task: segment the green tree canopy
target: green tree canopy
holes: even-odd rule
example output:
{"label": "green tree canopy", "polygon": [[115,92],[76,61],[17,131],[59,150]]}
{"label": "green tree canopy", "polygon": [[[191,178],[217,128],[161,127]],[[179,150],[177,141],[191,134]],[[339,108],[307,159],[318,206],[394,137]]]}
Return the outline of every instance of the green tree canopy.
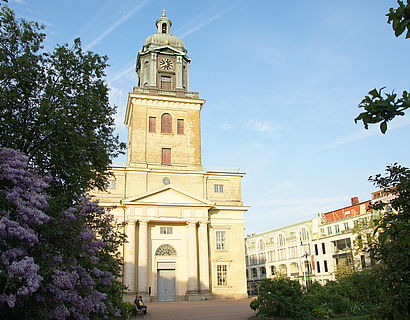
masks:
{"label": "green tree canopy", "polygon": [[43,43],[46,35],[42,32],[44,26],[15,17],[13,11],[3,5],[0,14],[0,146],[20,150],[29,157],[30,163],[38,169],[40,174],[49,174],[54,178],[49,189],[49,194],[59,197],[59,201],[69,202],[77,198],[86,191],[92,188],[104,189],[111,159],[119,154],[125,147],[114,133],[114,116],[117,109],[108,102],[108,86],[103,79],[107,65],[107,57],[82,50],[80,40],[76,39],[72,45],[65,44],[58,46],[51,52],[44,52]]}

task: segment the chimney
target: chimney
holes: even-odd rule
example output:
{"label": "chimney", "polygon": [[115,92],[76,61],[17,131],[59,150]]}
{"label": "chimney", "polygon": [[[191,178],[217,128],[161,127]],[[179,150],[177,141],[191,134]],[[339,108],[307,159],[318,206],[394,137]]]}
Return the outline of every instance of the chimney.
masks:
{"label": "chimney", "polygon": [[355,204],[359,203],[359,198],[357,197],[352,197],[351,200],[351,205],[355,205]]}

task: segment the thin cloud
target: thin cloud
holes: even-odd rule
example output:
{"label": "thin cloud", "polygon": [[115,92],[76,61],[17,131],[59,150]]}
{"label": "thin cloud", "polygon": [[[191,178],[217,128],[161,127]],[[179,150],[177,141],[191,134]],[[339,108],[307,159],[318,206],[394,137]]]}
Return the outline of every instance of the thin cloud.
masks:
{"label": "thin cloud", "polygon": [[273,125],[267,122],[259,121],[251,119],[247,122],[248,127],[253,130],[258,132],[265,133],[272,135],[278,132],[279,131],[279,127],[275,125]]}
{"label": "thin cloud", "polygon": [[90,50],[92,48],[100,42],[113,31],[118,27],[129,19],[137,12],[143,8],[150,0],[144,0],[133,9],[129,12],[121,17],[113,24],[96,38],[88,44],[85,47],[86,50]]}
{"label": "thin cloud", "polygon": [[210,24],[224,15],[233,8],[236,4],[232,5],[229,7],[225,8],[214,14],[209,17],[206,17],[210,11],[214,11],[216,7],[220,7],[220,1],[208,9],[202,12],[196,16],[176,30],[176,33],[179,38],[183,39],[192,34],[205,27]]}
{"label": "thin cloud", "polygon": [[[364,139],[373,136],[378,135],[382,135],[377,124],[372,126],[370,126],[368,130],[363,129],[339,138],[327,144],[318,147],[322,150],[331,149],[337,147],[344,144],[350,143]],[[393,130],[406,126],[410,125],[410,118],[408,117],[405,119],[398,119],[398,121],[390,123],[388,127],[387,135],[392,129]]]}
{"label": "thin cloud", "polygon": [[130,74],[135,71],[134,60],[131,60],[124,69],[115,74],[112,78],[108,79],[108,81],[110,84],[115,81],[120,79],[129,74]]}
{"label": "thin cloud", "polygon": [[263,207],[270,207],[274,206],[279,207],[287,206],[285,207],[300,206],[307,206],[322,207],[325,205],[336,203],[346,200],[345,198],[323,198],[318,197],[314,198],[289,198],[285,199],[281,198],[276,198],[265,200],[257,201],[254,206]]}

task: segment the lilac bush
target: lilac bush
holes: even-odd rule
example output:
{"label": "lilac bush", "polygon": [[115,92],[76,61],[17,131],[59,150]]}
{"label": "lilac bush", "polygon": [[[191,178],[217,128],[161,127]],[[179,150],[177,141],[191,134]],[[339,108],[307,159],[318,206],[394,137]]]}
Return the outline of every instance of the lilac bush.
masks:
{"label": "lilac bush", "polygon": [[48,200],[45,192],[50,178],[41,177],[28,167],[28,158],[17,151],[0,147],[0,318],[32,319],[113,319],[122,316],[118,306],[121,301],[121,285],[117,280],[120,274],[120,259],[117,248],[124,240],[123,236],[113,228],[114,224],[113,216],[87,198],[83,198],[75,205],[52,217],[48,213]]}

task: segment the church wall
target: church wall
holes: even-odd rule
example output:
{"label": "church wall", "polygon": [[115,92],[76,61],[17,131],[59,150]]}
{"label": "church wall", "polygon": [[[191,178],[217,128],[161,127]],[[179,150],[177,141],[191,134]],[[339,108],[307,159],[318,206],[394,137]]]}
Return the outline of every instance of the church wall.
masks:
{"label": "church wall", "polygon": [[[209,235],[211,270],[211,286],[213,294],[217,298],[243,298],[247,297],[246,290],[245,244],[244,239],[243,211],[231,211],[223,210],[211,210],[210,221],[210,231]],[[228,270],[227,275],[227,286],[219,286],[217,283],[217,265],[226,265]],[[216,231],[226,231],[227,235],[227,245],[226,250],[218,250],[216,246]]]}

